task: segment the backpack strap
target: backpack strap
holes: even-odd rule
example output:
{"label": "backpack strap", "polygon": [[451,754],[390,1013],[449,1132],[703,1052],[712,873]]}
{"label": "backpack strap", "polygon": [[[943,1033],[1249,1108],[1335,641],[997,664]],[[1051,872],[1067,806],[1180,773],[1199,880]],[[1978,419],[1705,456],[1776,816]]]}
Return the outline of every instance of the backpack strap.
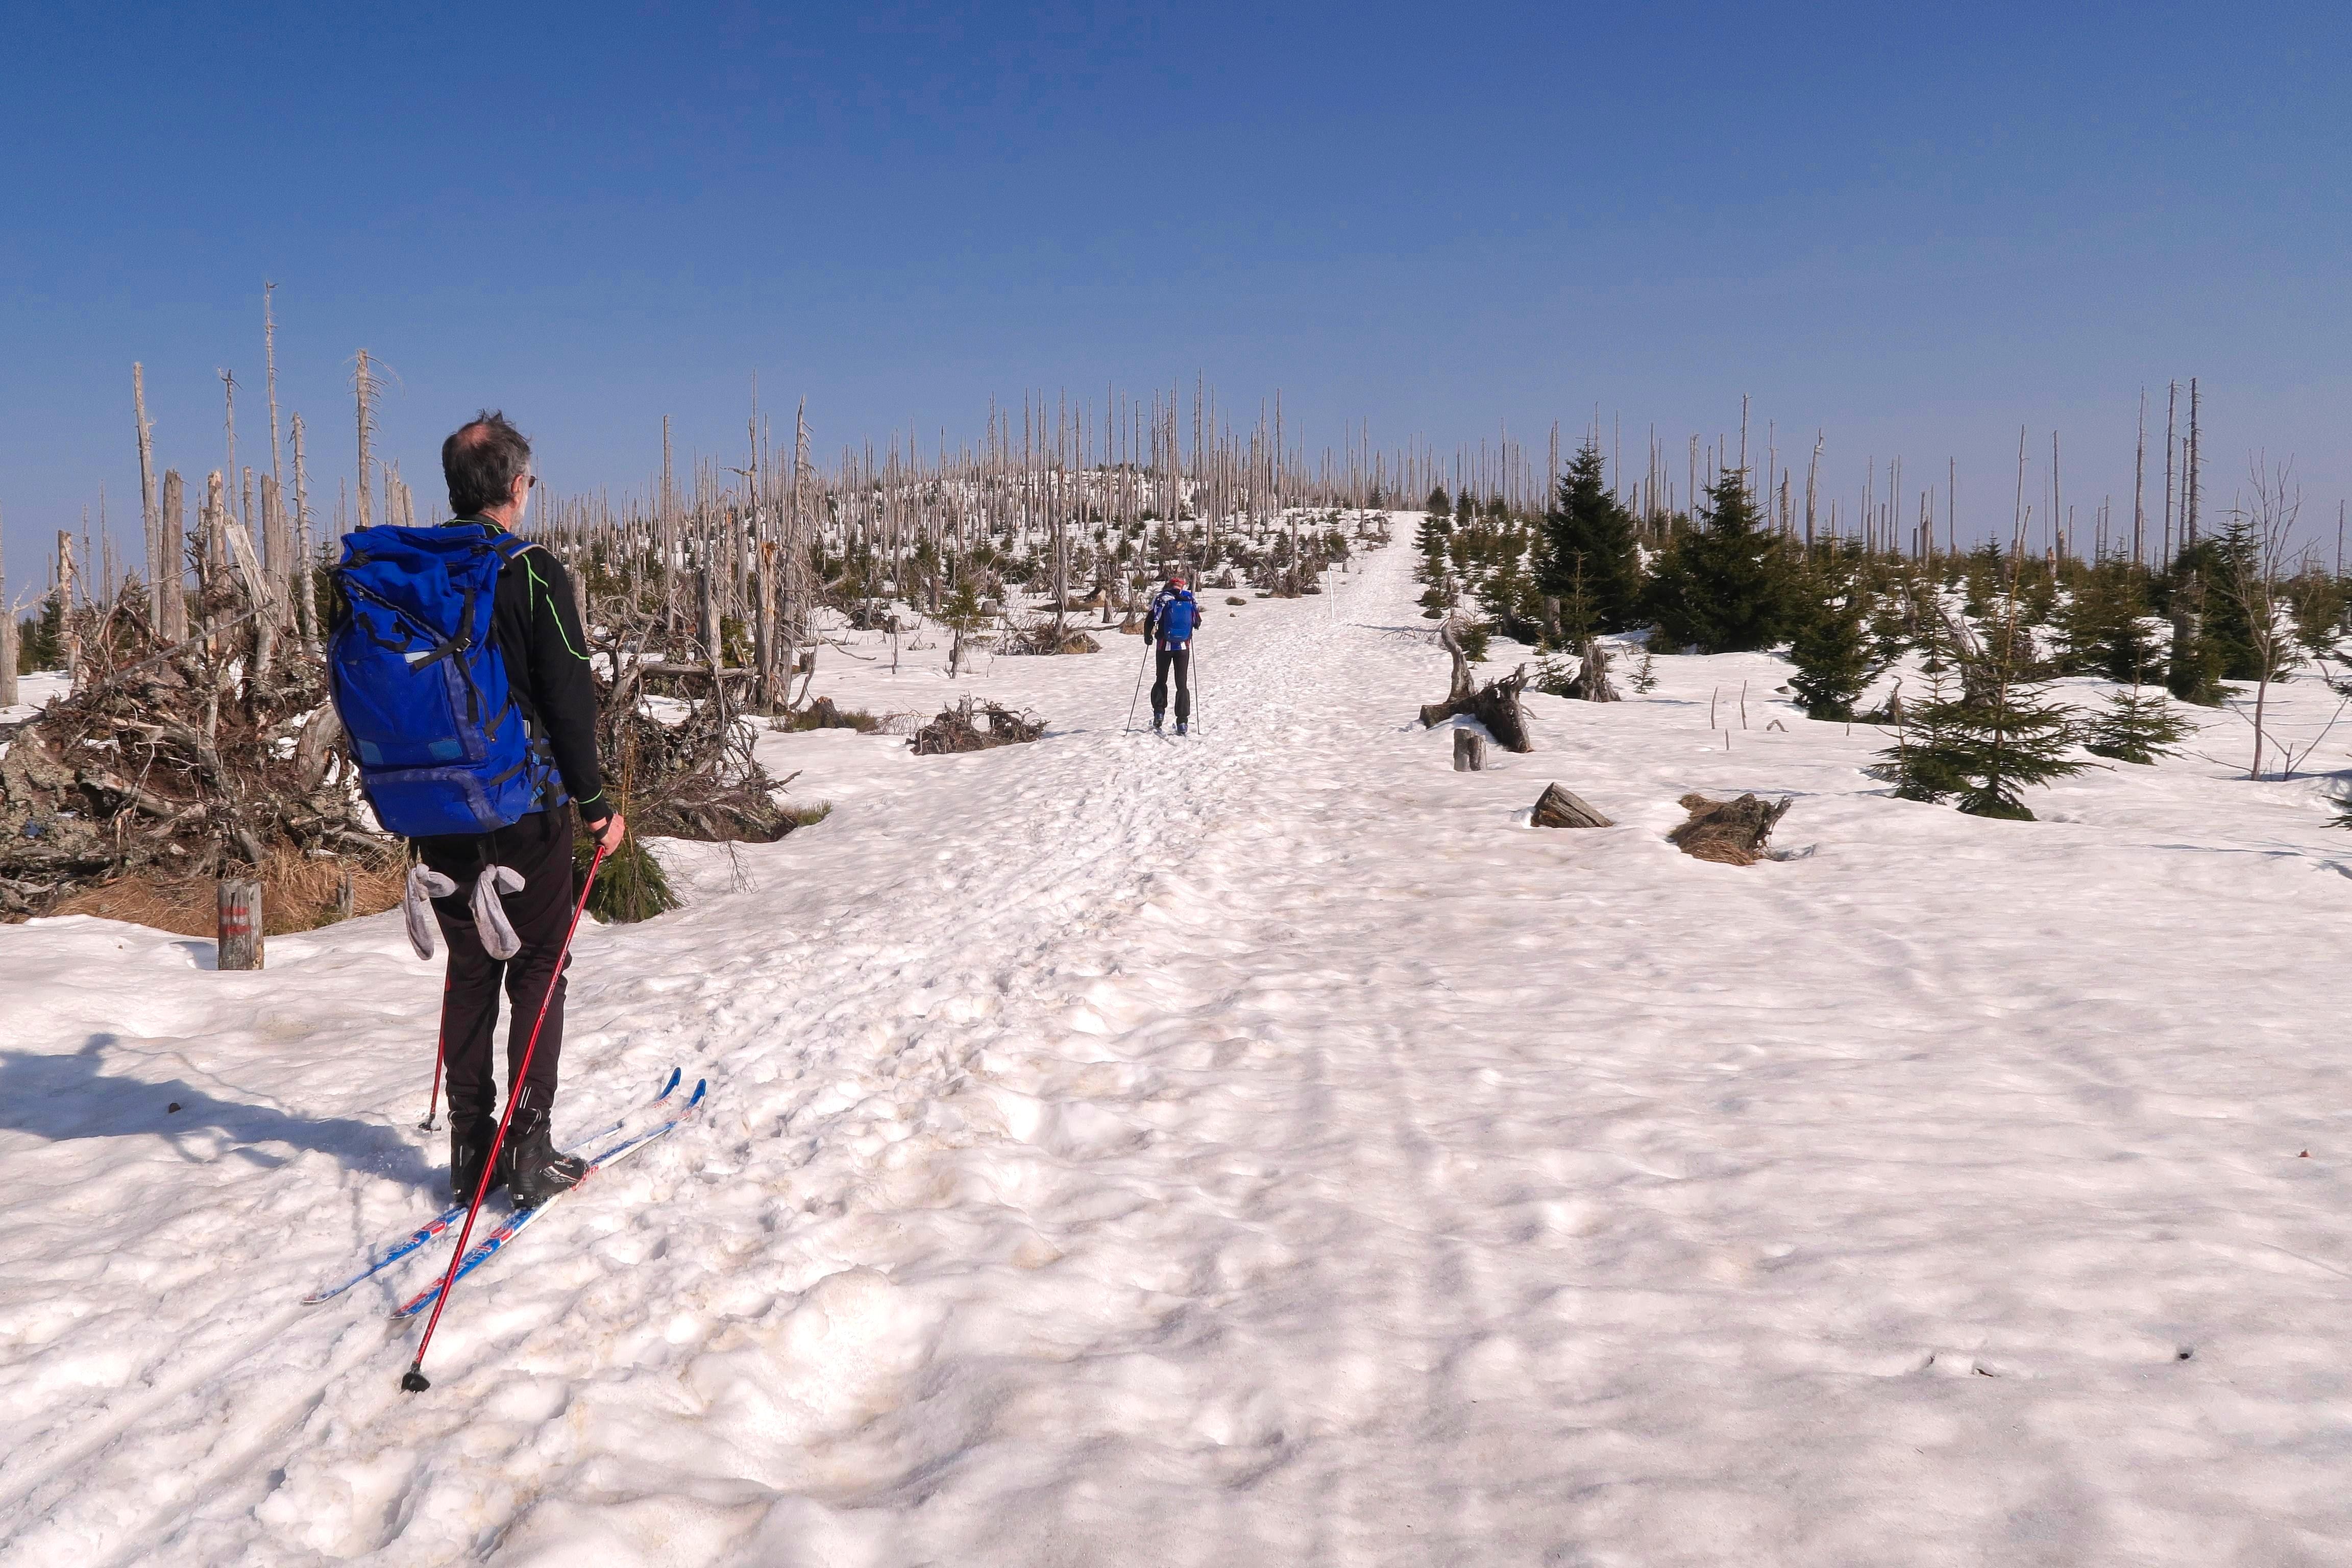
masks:
{"label": "backpack strap", "polygon": [[[541,776],[541,799],[551,807],[560,795],[561,778],[549,741],[525,722],[526,747],[523,762],[490,782],[495,786],[529,769]],[[532,550],[544,552],[544,546],[501,530],[492,531],[488,541],[488,547],[501,558],[502,565],[514,563]],[[491,722],[493,731],[511,713],[520,714],[509,674],[509,693],[506,709]]]}

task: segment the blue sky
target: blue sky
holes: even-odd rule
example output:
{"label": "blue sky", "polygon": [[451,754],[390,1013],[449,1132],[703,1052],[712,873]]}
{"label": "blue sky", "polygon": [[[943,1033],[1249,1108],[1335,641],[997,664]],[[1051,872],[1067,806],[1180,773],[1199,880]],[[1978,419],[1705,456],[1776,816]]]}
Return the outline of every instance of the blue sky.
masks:
{"label": "blue sky", "polygon": [[0,510],[18,585],[41,539],[107,492],[119,537],[136,537],[129,364],[144,361],[160,458],[194,476],[221,461],[219,367],[240,377],[240,458],[262,452],[260,283],[278,281],[281,405],[306,414],[323,489],[352,468],[349,361],[364,345],[400,378],[383,410],[383,449],[426,489],[440,435],[479,404],[502,405],[532,433],[559,487],[639,485],[659,464],[659,418],[674,415],[681,452],[737,453],[754,373],[771,411],[805,394],[822,452],[908,426],[971,438],[991,395],[1152,388],[1203,372],[1236,410],[1275,391],[1318,445],[1361,418],[1379,442],[1475,440],[1505,426],[1538,450],[1552,420],[1623,419],[1629,461],[1654,422],[1675,452],[1689,432],[1736,431],[1742,392],[1797,450],[1822,427],[1832,488],[1858,493],[1865,459],[1900,453],[1919,482],[1958,459],[1963,525],[2007,530],[2018,427],[2032,430],[2038,489],[2053,426],[2064,435],[2069,500],[2128,507],[2136,397],[2194,373],[2207,392],[2210,497],[2224,504],[2255,448],[2294,458],[2316,538],[2352,484],[2346,446],[2349,11],[2340,5],[1224,5],[404,6],[386,19],[316,6],[0,9]]}

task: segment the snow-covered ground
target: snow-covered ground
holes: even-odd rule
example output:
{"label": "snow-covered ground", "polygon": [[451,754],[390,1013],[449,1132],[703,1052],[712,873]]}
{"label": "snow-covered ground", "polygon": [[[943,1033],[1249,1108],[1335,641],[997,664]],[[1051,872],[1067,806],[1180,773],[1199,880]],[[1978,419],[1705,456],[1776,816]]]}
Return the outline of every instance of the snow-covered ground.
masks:
{"label": "snow-covered ground", "polygon": [[[583,932],[560,1124],[618,1111],[675,1062],[714,1081],[706,1116],[557,1211],[458,1291],[418,1396],[396,1389],[415,1333],[383,1316],[418,1266],[314,1310],[296,1299],[439,1202],[444,1147],[420,1132],[438,986],[389,916],[272,942],[263,974],[213,973],[206,945],[82,918],[0,930],[0,1552],[12,1563],[993,1564],[2323,1564],[2352,1560],[2351,1218],[2339,972],[2352,938],[2352,848],[2316,782],[2249,784],[2205,758],[2095,772],[2032,799],[2044,822],[2005,824],[1892,800],[1859,770],[1884,739],[1792,716],[1770,658],[1659,659],[1656,692],[1613,707],[1531,699],[1539,751],[1465,775],[1412,717],[1445,678],[1397,548],[1316,599],[1214,609],[1201,641],[1205,731],[1185,742],[1122,733],[1139,649],[1116,636],[1099,657],[997,660],[975,682],[827,653],[816,686],[851,707],[929,711],[961,685],[1045,713],[1045,742],[974,756],[918,760],[896,739],[834,731],[766,738],[763,754],[832,816],[773,847],[674,851],[694,902],[659,922]],[[1686,790],[1795,793],[1779,841],[1803,857],[1741,869],[1688,860],[1663,841]],[[1530,831],[1526,809],[1557,778],[1621,824],[1602,832]],[[2334,702],[2306,681],[2280,694],[2290,723],[2315,731]],[[2242,766],[2242,722],[2218,717],[2203,745]]]}
{"label": "snow-covered ground", "polygon": [[63,695],[68,689],[68,679],[62,672],[36,672],[20,675],[17,704],[0,707],[0,723],[19,721],[33,715],[38,708],[56,697]]}

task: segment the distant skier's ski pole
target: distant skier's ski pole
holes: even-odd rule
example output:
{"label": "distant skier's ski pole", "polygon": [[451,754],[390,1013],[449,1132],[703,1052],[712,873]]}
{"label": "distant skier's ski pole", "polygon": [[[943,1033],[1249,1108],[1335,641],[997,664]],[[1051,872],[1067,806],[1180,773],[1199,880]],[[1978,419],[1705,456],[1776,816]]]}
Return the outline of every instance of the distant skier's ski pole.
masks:
{"label": "distant skier's ski pole", "polygon": [[400,1381],[404,1392],[424,1392],[431,1386],[421,1372],[422,1363],[466,1256],[472,1228],[497,1168],[498,1154],[527,1080],[530,1065],[556,987],[562,983],[569,950],[607,849],[600,841],[583,882],[563,942],[559,949],[550,980],[520,1065],[511,1074],[507,1104],[485,1160],[484,1166],[430,1320],[419,1342],[412,1365]]}
{"label": "distant skier's ski pole", "polygon": [[1147,635],[1144,638],[1143,658],[1139,666],[1130,702],[1130,710],[1124,728],[1129,731],[1132,731],[1135,710],[1141,689],[1145,672],[1150,665],[1152,638]]}

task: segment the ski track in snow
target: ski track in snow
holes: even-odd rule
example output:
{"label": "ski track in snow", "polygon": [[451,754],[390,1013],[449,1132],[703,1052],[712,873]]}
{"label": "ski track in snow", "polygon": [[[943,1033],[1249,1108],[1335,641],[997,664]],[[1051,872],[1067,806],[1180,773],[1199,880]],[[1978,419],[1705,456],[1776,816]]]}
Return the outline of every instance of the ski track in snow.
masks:
{"label": "ski track in snow", "polygon": [[[763,738],[765,754],[835,815],[774,847],[666,850],[694,901],[656,923],[582,933],[558,1131],[620,1112],[677,1064],[713,1080],[704,1114],[561,1208],[459,1289],[430,1353],[431,1393],[397,1392],[416,1327],[384,1321],[446,1244],[315,1310],[296,1299],[436,1207],[446,1142],[420,1132],[439,970],[409,955],[394,914],[272,942],[265,973],[212,974],[208,945],[86,918],[0,929],[0,1563],[509,1564],[2310,1563],[2345,1560],[2352,1395],[2335,1342],[2352,1293],[2334,960],[2352,936],[2352,866],[2315,783],[2247,784],[2203,760],[2096,772],[2035,796],[2038,826],[1893,801],[1856,770],[1884,741],[1790,717],[1769,658],[1661,659],[1658,693],[1610,708],[1530,699],[1539,751],[1465,776],[1412,714],[1444,684],[1400,547],[1370,559],[1333,596],[1211,610],[1200,647],[1205,731],[1185,741],[1122,732],[1139,653],[994,662],[979,687],[1046,713],[1044,742],[950,759],[841,731]],[[1742,869],[1692,862],[1663,842],[1683,792],[1795,792],[1780,842],[1812,856]],[[934,710],[946,679],[828,655],[822,684],[846,705]],[[1555,777],[1618,820],[1608,831],[1531,832],[1526,809]],[[1747,679],[1749,730],[1706,729],[1708,697]],[[2279,696],[2314,731],[2326,709],[2308,682]]]}

